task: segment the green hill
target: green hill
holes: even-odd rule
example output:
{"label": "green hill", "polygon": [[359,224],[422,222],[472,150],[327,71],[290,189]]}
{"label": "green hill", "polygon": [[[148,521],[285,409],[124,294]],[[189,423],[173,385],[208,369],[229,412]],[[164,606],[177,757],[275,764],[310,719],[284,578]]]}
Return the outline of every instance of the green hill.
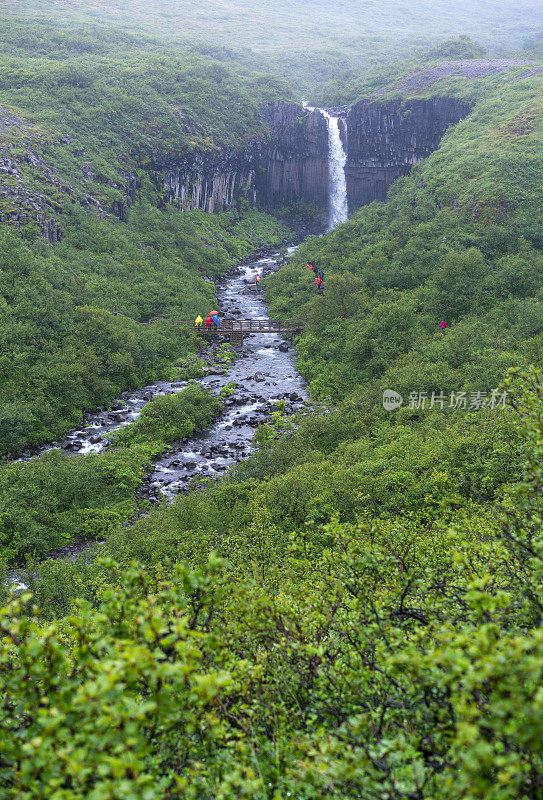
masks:
{"label": "green hill", "polygon": [[[186,216],[166,206],[160,191],[150,179],[148,166],[153,158],[171,155],[179,159],[218,153],[220,148],[241,143],[264,130],[255,112],[266,101],[288,93],[281,81],[241,69],[237,72],[215,59],[184,50],[176,55],[126,34],[107,35],[103,30],[68,30],[51,24],[4,23],[0,28],[0,155],[1,285],[0,456],[17,453],[24,447],[54,438],[79,421],[83,412],[110,401],[122,391],[156,377],[188,344],[169,328],[155,332],[111,315],[114,308],[139,322],[158,316],[190,319],[214,304],[212,288],[203,278],[221,275],[238,259],[266,244],[279,244],[290,233],[273,218],[255,212],[230,212],[211,216],[195,210]],[[57,244],[48,247],[42,236]]]}
{"label": "green hill", "polygon": [[[135,46],[146,39],[157,44],[169,40],[173,49],[191,42],[202,52],[224,59],[229,47],[228,57],[254,69],[263,69],[288,78],[300,93],[311,94],[325,81],[342,73],[345,79],[371,66],[423,54],[438,41],[463,34],[476,38],[495,55],[518,50],[524,43],[535,47],[541,38],[541,15],[537,0],[526,0],[512,5],[498,0],[451,0],[404,2],[400,0],[343,0],[332,4],[326,0],[279,1],[271,7],[260,0],[243,0],[235,3],[228,0],[163,0],[147,3],[140,0],[121,0],[111,3],[71,0],[58,4],[45,0],[3,0],[4,19],[21,18],[27,24],[37,20],[42,27],[51,20],[61,37],[66,25],[73,34],[73,26],[82,23],[99,29],[112,38],[118,37],[122,48],[123,35],[130,36]],[[85,32],[77,31],[76,40],[83,52],[89,46]]]}
{"label": "green hill", "polygon": [[[411,97],[457,97],[472,103],[472,113],[447,132],[436,151],[391,187],[387,201],[362,208],[330,234],[309,239],[280,271],[265,281],[272,316],[301,318],[304,328],[295,342],[300,370],[310,384],[313,404],[291,421],[278,410],[255,434],[256,453],[236,469],[127,526],[135,511],[134,494],[152,458],[172,440],[210,422],[219,405],[198,388],[156,402],[100,456],[73,456],[52,452],[43,459],[0,465],[0,543],[5,561],[45,554],[64,537],[89,535],[106,541],[77,560],[29,561],[31,591],[10,599],[0,613],[0,780],[6,798],[82,798],[308,800],[539,800],[543,795],[543,535],[543,196],[543,73],[538,62],[484,77],[435,73],[446,54],[434,51],[429,71],[415,64],[325,87],[333,99],[392,99],[407,116]],[[151,330],[112,317],[106,307],[114,295],[140,320],[157,309],[193,313],[212,298],[201,275],[217,275],[262,237],[276,242],[288,233],[271,218],[254,213],[209,217],[205,223],[226,241],[211,249],[201,239],[202,215],[160,209],[149,184],[124,221],[100,220],[78,201],[58,204],[66,235],[53,249],[28,232],[3,232],[1,387],[8,411],[0,421],[8,451],[68,424],[72,414],[165,367],[175,351],[192,346],[160,328]],[[118,85],[104,64],[84,87],[79,66],[75,85],[53,68],[49,28],[46,59],[37,85],[19,57],[7,59],[3,122],[8,147],[65,124],[55,105],[63,97],[69,128],[78,120],[97,176],[101,151],[108,155],[103,181],[92,179],[97,196],[107,200],[108,163],[117,171],[131,155],[122,136],[127,124],[141,154],[153,139],[152,120],[139,113],[152,101],[166,143],[175,123],[167,105],[181,96],[217,143],[230,140],[216,110],[226,113],[235,85],[247,81],[240,101],[248,127],[262,85],[243,60],[227,67],[200,54],[144,54],[136,66],[117,58]],[[422,8],[426,30],[469,14],[470,24],[519,29],[511,8],[480,2],[478,18],[468,4],[366,5],[385,30],[387,9],[408,31]],[[62,10],[78,15],[127,13],[126,25],[149,24],[155,6],[69,6]],[[274,25],[293,23],[283,39],[300,36],[303,5],[278,5]],[[170,27],[201,12],[214,31],[210,5],[159,6],[171,10]],[[59,176],[82,186],[68,146]],[[255,37],[259,6],[251,5],[242,37]],[[209,82],[217,109],[200,107],[199,89]],[[324,293],[317,292],[308,259],[325,271]],[[224,4],[220,12],[229,25],[246,7]],[[179,69],[188,70],[188,94],[172,83]],[[387,389],[404,398],[393,411],[382,402]],[[122,126],[108,113],[110,96],[119,99]],[[311,4],[320,27],[332,8]],[[333,12],[342,25],[354,6],[349,2]],[[282,92],[281,84],[264,80],[263,94]],[[38,86],[49,102],[39,108]]]}

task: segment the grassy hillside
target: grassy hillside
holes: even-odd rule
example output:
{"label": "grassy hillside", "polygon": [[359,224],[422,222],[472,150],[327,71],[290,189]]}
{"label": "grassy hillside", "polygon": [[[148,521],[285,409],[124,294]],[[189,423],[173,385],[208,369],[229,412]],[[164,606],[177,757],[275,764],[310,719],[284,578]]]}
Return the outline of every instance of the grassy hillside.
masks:
{"label": "grassy hillside", "polygon": [[[150,181],[147,165],[156,156],[190,157],[194,152],[211,153],[262,131],[255,113],[262,103],[288,92],[279,82],[240,68],[238,72],[212,58],[185,51],[172,54],[134,36],[88,29],[70,30],[53,25],[4,21],[0,27],[0,218],[2,245],[0,260],[2,363],[0,371],[0,457],[18,452],[24,446],[56,437],[80,420],[83,411],[108,402],[121,391],[157,377],[188,343],[165,326],[148,329],[111,315],[113,308],[140,322],[156,316],[191,319],[213,305],[212,286],[203,279],[223,274],[234,262],[265,245],[282,243],[290,233],[274,219],[258,212],[232,212],[209,216],[198,211],[184,215],[163,206],[162,196]],[[40,236],[45,233],[62,241],[51,247]]]}
{"label": "grassy hillside", "polygon": [[0,143],[3,155],[13,161],[30,191],[41,189],[53,210],[73,199],[108,211],[127,194],[127,172],[135,173],[147,197],[155,202],[145,169],[154,157],[184,157],[198,152],[214,153],[222,146],[239,144],[263,130],[256,114],[264,102],[289,95],[290,90],[282,81],[247,69],[238,63],[233,70],[229,63],[185,49],[173,53],[165,46],[131,35],[89,27],[74,29],[53,24],[4,20],[0,26]]}
{"label": "grassy hillside", "polygon": [[[543,204],[543,73],[520,68],[481,81],[449,76],[420,94],[469,98],[474,112],[447,133],[437,151],[391,188],[388,201],[363,208],[329,235],[311,239],[266,283],[272,315],[303,319],[303,330],[296,342],[299,368],[309,382],[314,405],[290,423],[279,410],[256,434],[256,453],[234,471],[125,528],[134,510],[134,491],[151,459],[169,440],[196,430],[218,413],[217,401],[194,387],[178,396],[157,401],[99,457],[58,454],[0,468],[0,544],[5,559],[44,554],[64,536],[105,536],[105,544],[77,560],[30,563],[31,589],[0,610],[0,779],[6,798],[49,796],[70,800],[97,797],[282,800],[346,800],[538,800],[542,797],[543,497]],[[144,194],[124,224],[100,221],[74,203],[63,241],[53,249],[8,231],[4,239],[2,389],[9,401],[4,435],[38,439],[75,410],[156,370],[182,345],[167,332],[113,319],[106,309],[112,297],[139,320],[158,309],[193,313],[210,299],[201,274],[218,274],[260,237],[278,240],[285,232],[261,215],[209,217],[158,210]],[[381,403],[386,388],[402,393],[404,404],[392,412]],[[396,74],[384,82],[384,96],[407,97]],[[324,293],[317,293],[307,259],[325,270]],[[110,145],[116,165],[124,157],[120,135]],[[226,242],[207,248],[206,243],[217,232]],[[434,3],[428,14],[453,7]],[[357,81],[344,90],[358,98]]]}
{"label": "grassy hillside", "polygon": [[186,0],[181,4],[173,0],[145,3],[140,0],[120,0],[113,5],[103,3],[71,0],[58,8],[48,0],[21,0],[16,4],[3,2],[4,11],[27,12],[30,16],[67,18],[95,22],[107,21],[127,29],[135,27],[142,31],[192,38],[236,42],[238,47],[247,46],[263,51],[286,48],[342,46],[353,47],[370,37],[376,40],[393,38],[450,36],[462,32],[474,35],[483,34],[488,41],[517,44],[529,33],[540,26],[539,8],[535,0],[524,0],[516,4],[505,3],[500,0],[478,0],[475,4],[460,0],[420,0],[408,5],[398,0],[340,0],[332,6],[325,0],[280,0],[271,8],[260,0],[240,0],[234,3],[229,0]]}
{"label": "grassy hillside", "polygon": [[[281,0],[272,7],[260,0],[244,0],[235,3],[228,0],[164,0],[148,3],[137,0],[124,0],[111,4],[73,0],[59,4],[46,0],[4,0],[1,4],[5,18],[22,17],[25,21],[38,20],[41,27],[51,19],[58,30],[81,23],[99,27],[105,34],[123,39],[120,29],[139,47],[144,37],[155,42],[169,41],[174,49],[192,42],[199,50],[224,60],[226,47],[232,50],[228,57],[253,69],[262,69],[285,77],[305,96],[319,89],[323,82],[343,73],[345,79],[375,65],[421,54],[438,41],[464,33],[479,40],[495,54],[516,50],[526,42],[530,48],[536,47],[541,35],[540,9],[536,0],[524,0],[515,4],[501,0],[478,0],[474,4],[463,0],[419,0],[408,4],[399,0],[345,0],[332,4],[325,0],[297,0],[291,3]],[[77,32],[81,48],[86,46],[86,33]]]}

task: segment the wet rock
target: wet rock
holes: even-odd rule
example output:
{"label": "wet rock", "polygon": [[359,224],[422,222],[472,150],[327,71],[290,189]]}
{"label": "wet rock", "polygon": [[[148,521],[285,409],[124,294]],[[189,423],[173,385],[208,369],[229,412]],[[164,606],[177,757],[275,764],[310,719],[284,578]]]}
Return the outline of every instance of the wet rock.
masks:
{"label": "wet rock", "polygon": [[149,392],[148,392],[144,394],[143,398],[146,402],[150,402],[153,398],[153,394]]}
{"label": "wet rock", "polygon": [[95,435],[91,436],[89,440],[91,444],[96,444],[101,442],[102,440],[102,436],[97,434],[98,435]]}
{"label": "wet rock", "polygon": [[279,345],[278,350],[284,353],[288,352],[290,348],[289,349],[289,345],[285,342],[283,342]]}
{"label": "wet rock", "polygon": [[197,462],[192,461],[188,461],[184,463],[184,465],[185,469],[189,470],[193,470],[196,469],[197,465]]}
{"label": "wet rock", "polygon": [[260,372],[258,372],[253,376],[253,380],[257,382],[261,382],[265,381],[265,376]]}
{"label": "wet rock", "polygon": [[112,411],[116,411],[121,410],[123,407],[123,403],[117,400],[115,400],[111,402],[110,406]]}

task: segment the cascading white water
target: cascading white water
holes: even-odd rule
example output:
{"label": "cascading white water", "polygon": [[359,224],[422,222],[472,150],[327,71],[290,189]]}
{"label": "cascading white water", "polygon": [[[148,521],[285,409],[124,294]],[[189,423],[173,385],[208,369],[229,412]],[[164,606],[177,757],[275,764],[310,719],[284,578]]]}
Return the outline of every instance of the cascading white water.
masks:
{"label": "cascading white water", "polygon": [[332,116],[322,109],[321,112],[327,121],[329,146],[328,163],[330,188],[329,195],[329,229],[331,230],[335,225],[348,219],[348,205],[345,173],[344,169],[347,159],[340,133],[338,118]]}

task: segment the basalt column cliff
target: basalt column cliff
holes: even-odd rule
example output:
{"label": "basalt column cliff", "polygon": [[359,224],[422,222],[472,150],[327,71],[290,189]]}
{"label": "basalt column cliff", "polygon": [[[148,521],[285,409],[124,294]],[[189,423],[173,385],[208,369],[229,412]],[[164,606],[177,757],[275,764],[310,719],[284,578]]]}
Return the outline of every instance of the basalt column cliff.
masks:
{"label": "basalt column cliff", "polygon": [[243,198],[264,208],[272,209],[298,201],[326,207],[328,199],[328,146],[326,121],[318,111],[311,112],[295,104],[276,100],[261,111],[264,135],[248,143],[243,149],[225,150],[215,155],[202,154],[176,158],[156,159],[151,169],[151,176],[156,185],[163,190],[166,201],[182,209],[197,208],[210,212],[230,207]]}
{"label": "basalt column cliff", "polygon": [[347,163],[345,168],[349,209],[351,210],[376,200],[385,200],[388,188],[399,177],[408,174],[412,167],[436,149],[449,126],[457,123],[469,113],[471,106],[449,98],[427,100],[417,99],[402,101],[362,101],[352,106],[347,115]]}
{"label": "basalt column cliff", "polygon": [[[199,208],[210,212],[230,207],[243,198],[263,208],[273,210],[297,201],[327,209],[330,188],[328,169],[329,145],[326,119],[318,109],[312,111],[291,103],[276,101],[263,108],[261,115],[264,133],[241,149],[222,152],[214,156],[203,154],[155,162],[152,169],[153,180],[164,192],[166,201],[182,209]],[[350,211],[376,200],[384,200],[391,184],[436,149],[449,126],[457,123],[470,112],[470,105],[449,98],[383,101],[360,101],[343,114],[347,124],[340,128],[347,152],[346,175],[348,205]]]}
{"label": "basalt column cliff", "polygon": [[328,129],[325,118],[318,110],[310,111],[299,106],[276,101],[265,109],[264,119],[271,132],[271,139],[257,150],[257,198],[270,207],[300,201],[326,208],[328,203]]}

